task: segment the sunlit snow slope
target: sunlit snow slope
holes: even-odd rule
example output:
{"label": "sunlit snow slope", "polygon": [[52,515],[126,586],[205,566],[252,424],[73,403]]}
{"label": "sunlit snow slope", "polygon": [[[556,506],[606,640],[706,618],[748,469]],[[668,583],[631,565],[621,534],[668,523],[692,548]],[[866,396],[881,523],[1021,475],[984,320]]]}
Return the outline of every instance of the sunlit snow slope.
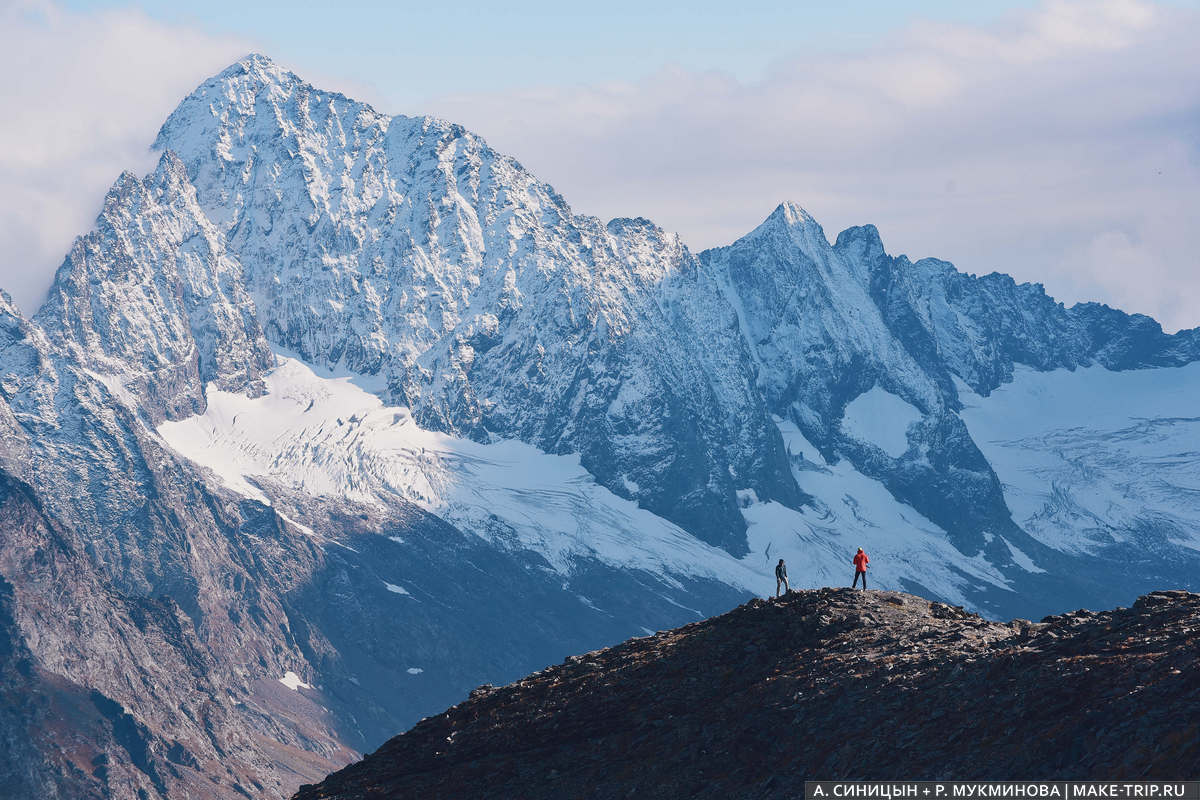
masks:
{"label": "sunlit snow slope", "polygon": [[406,408],[389,407],[349,377],[320,376],[298,359],[280,355],[278,367],[267,377],[268,394],[257,399],[209,388],[206,414],[160,425],[159,432],[174,449],[218,474],[230,488],[267,503],[271,500],[253,482],[253,476],[265,477],[317,497],[334,497],[384,505],[398,497],[421,506],[460,528],[500,544],[533,549],[566,575],[577,557],[593,558],[614,567],[644,568],[656,573],[715,578],[747,591],[760,582],[752,571],[720,549],[706,545],[674,525],[599,486],[581,466],[577,456],[551,456],[515,439],[484,444],[420,428]]}

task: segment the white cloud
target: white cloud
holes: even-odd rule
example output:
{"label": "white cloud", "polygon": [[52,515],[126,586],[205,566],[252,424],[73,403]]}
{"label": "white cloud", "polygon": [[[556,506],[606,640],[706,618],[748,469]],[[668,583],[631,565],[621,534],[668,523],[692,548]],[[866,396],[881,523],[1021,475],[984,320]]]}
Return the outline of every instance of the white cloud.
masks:
{"label": "white cloud", "polygon": [[208,74],[215,73],[251,49],[247,42],[211,36],[155,22],[139,12],[125,10],[88,14],[71,13],[51,2],[0,3],[0,74],[4,74],[4,124],[0,126],[0,283],[26,311],[37,307],[74,237],[91,229],[105,192],[123,169],[146,172],[155,162],[148,149],[159,126],[178,102]]}
{"label": "white cloud", "polygon": [[848,225],[874,221],[890,251],[944,257],[970,272],[1006,271],[1023,280],[1041,281],[1062,300],[1096,299],[1157,316],[1168,329],[1200,325],[1200,272],[1189,232],[1200,227],[1200,50],[1194,46],[1197,13],[1133,0],[1067,2],[1057,0],[989,27],[918,23],[880,47],[853,53],[804,53],[777,64],[762,80],[746,84],[726,75],[666,69],[642,82],[446,97],[427,110],[464,123],[556,185],[579,211],[605,216],[644,215],[681,234],[695,249],[730,242],[758,223],[780,199],[796,199],[824,222],[830,235]]}

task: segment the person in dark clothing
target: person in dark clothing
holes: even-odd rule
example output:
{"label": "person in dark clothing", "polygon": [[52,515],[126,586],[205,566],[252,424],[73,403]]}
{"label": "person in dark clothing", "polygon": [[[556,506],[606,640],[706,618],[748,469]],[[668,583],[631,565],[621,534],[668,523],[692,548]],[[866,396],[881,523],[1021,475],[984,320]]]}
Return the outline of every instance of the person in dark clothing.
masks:
{"label": "person in dark clothing", "polygon": [[866,573],[869,562],[869,558],[860,546],[852,561],[855,567],[855,572],[854,581],[852,584],[852,589],[856,587],[861,575],[861,578],[864,592],[867,588],[867,580]]}
{"label": "person in dark clothing", "polygon": [[784,560],[781,558],[776,566],[775,571],[777,580],[776,597],[781,596],[780,588],[783,587],[786,592],[790,592],[790,585],[788,581],[787,569]]}

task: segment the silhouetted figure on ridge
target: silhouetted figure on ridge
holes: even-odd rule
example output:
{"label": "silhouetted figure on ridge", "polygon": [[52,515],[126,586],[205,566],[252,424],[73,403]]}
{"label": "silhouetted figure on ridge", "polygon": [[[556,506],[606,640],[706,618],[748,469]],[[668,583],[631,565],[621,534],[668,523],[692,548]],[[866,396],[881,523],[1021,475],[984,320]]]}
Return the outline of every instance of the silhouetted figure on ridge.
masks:
{"label": "silhouetted figure on ridge", "polygon": [[861,575],[863,590],[867,590],[867,576],[866,574],[869,562],[869,558],[861,546],[852,560],[855,567],[855,572],[854,581],[852,584],[852,589],[856,587]]}
{"label": "silhouetted figure on ridge", "polygon": [[783,587],[785,592],[790,592],[790,585],[788,579],[786,566],[784,561],[781,557],[775,569],[775,573],[777,581],[776,596],[781,596],[780,588]]}

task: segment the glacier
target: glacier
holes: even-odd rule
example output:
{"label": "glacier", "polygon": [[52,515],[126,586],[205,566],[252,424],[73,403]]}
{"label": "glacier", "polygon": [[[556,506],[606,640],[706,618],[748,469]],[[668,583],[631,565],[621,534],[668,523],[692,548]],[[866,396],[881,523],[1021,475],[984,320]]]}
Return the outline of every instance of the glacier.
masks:
{"label": "glacier", "polygon": [[1061,553],[1091,554],[1111,546],[1128,546],[1132,558],[1152,558],[1167,544],[1200,551],[1200,474],[1195,467],[1200,451],[1200,409],[1197,405],[1200,362],[1174,368],[1113,371],[1098,367],[1040,372],[1027,368],[1017,369],[1012,380],[985,397],[964,392],[964,420],[1003,483],[1005,496],[1017,522],[1037,540]]}
{"label": "glacier", "polygon": [[677,586],[674,575],[717,580],[750,593],[767,585],[767,573],[759,574],[728,554],[600,486],[580,464],[578,455],[550,455],[515,439],[482,443],[419,427],[408,408],[388,406],[349,377],[320,374],[297,359],[280,354],[278,367],[265,375],[265,394],[254,398],[209,388],[206,414],[161,423],[157,431],[176,452],[215,473],[231,489],[268,504],[272,500],[255,483],[256,476],[319,499],[345,498],[386,507],[399,497],[491,542],[536,551],[564,578],[569,578],[579,557],[595,560],[613,567],[643,570]]}

